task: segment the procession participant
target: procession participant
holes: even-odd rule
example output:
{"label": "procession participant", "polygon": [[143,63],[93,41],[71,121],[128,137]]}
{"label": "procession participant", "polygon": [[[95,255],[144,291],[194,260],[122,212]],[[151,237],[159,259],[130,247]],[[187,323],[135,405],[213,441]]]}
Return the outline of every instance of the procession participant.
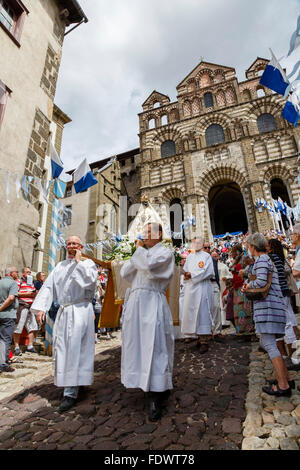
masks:
{"label": "procession participant", "polygon": [[5,275],[3,279],[0,280],[0,372],[12,372],[16,370],[9,366],[10,350],[17,314],[18,302],[18,286],[16,281],[18,277],[18,272],[15,267],[9,266],[5,271]]}
{"label": "procession participant", "polygon": [[[219,259],[218,264],[219,273],[220,285],[220,298],[221,314],[222,328],[226,328],[231,326],[230,322],[226,319],[226,307],[224,303],[224,293],[226,289],[226,282],[228,279],[232,279],[232,274],[229,269],[227,265],[222,261]],[[220,258],[220,254],[219,257]]]}
{"label": "procession participant", "polygon": [[213,335],[213,339],[217,341],[223,341],[224,337],[221,332],[222,330],[222,326],[221,303],[221,269],[220,256],[217,251],[213,251],[211,255],[213,261],[214,267],[215,277],[210,280],[213,284],[214,302],[214,322]]}
{"label": "procession participant", "polygon": [[172,377],[174,353],[174,340],[173,321],[166,297],[166,291],[174,272],[174,256],[171,250],[162,245],[162,226],[157,223],[149,223],[144,228],[143,240],[136,240],[136,250],[132,257],[123,266],[120,272],[121,276],[131,284],[131,288],[127,289],[123,312],[122,337],[121,380],[125,388],[140,388],[145,392],[149,392],[150,404],[149,420],[154,422],[161,417],[161,402],[168,397],[172,388]]}
{"label": "procession participant", "polygon": [[60,306],[53,329],[53,366],[54,384],[59,387],[64,387],[64,397],[59,408],[61,412],[67,411],[75,404],[78,394],[79,387],[93,384],[94,364],[94,315],[92,301],[96,286],[97,278],[97,269],[95,263],[89,259],[83,261],[81,257],[82,243],[78,236],[70,236],[67,241],[67,259],[59,263],[50,274],[37,296],[32,306],[32,311],[36,314],[39,324],[45,319],[45,313],[50,307],[53,301],[57,301]]}
{"label": "procession participant", "polygon": [[36,289],[33,284],[33,280],[31,274],[31,269],[28,267],[24,267],[22,273],[21,279],[17,279],[18,289],[19,306],[17,316],[17,323],[14,332],[14,343],[15,347],[14,354],[16,356],[21,355],[19,344],[21,336],[24,326],[28,334],[28,344],[25,352],[35,353],[39,353],[38,352],[33,345],[35,338],[35,334],[38,330],[38,326],[34,315],[31,310],[31,308],[33,301],[36,296]]}
{"label": "procession participant", "polygon": [[203,240],[197,237],[193,238],[193,247],[195,252],[188,256],[184,267],[186,284],[183,307],[182,334],[198,335],[198,345],[201,354],[208,352],[208,342],[212,334],[213,322],[214,299],[213,292],[213,288],[211,280],[215,276],[212,258],[209,253],[201,251],[203,244]]}
{"label": "procession participant", "polygon": [[232,247],[233,262],[230,269],[233,274],[234,291],[233,300],[234,320],[237,338],[241,341],[250,341],[254,333],[254,328],[252,306],[252,302],[248,300],[245,295],[241,290],[244,283],[243,275],[239,275],[240,271],[242,271],[245,266],[245,258],[242,246],[238,244]]}

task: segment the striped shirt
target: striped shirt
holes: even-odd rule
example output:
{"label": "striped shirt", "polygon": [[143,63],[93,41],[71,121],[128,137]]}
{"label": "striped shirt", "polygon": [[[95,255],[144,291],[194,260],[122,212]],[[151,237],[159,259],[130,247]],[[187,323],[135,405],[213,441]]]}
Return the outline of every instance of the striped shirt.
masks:
{"label": "striped shirt", "polygon": [[34,298],[32,297],[20,297],[20,293],[21,294],[28,291],[33,292],[36,290],[35,289],[34,285],[30,285],[26,283],[26,281],[22,278],[16,281],[18,285],[19,301],[20,303],[20,300],[22,304],[22,300],[23,301],[31,305],[33,302]]}
{"label": "striped shirt", "polygon": [[256,259],[252,273],[256,275],[256,280],[250,282],[250,288],[260,288],[265,287],[267,283],[268,273],[272,271],[272,283],[267,297],[263,300],[258,300],[253,302],[254,316],[255,325],[256,329],[256,333],[282,334],[285,330],[286,318],[285,308],[277,271],[270,258],[267,254],[263,254]]}
{"label": "striped shirt", "polygon": [[290,295],[290,290],[288,287],[287,282],[284,265],[282,261],[278,256],[278,255],[269,253],[269,256],[273,262],[277,270],[279,282],[283,297],[291,296]]}

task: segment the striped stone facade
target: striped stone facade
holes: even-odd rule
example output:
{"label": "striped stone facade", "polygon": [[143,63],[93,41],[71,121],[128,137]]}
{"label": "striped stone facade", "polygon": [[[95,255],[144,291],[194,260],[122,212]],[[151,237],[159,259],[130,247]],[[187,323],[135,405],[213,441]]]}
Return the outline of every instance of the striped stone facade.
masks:
{"label": "striped stone facade", "polygon": [[[260,74],[269,61],[258,58],[246,72],[246,81],[238,82],[235,69],[202,61],[177,87],[178,101],[171,103],[169,97],[155,90],[143,104],[143,112],[139,114],[140,135],[141,185],[141,195],[146,195],[155,203],[170,203],[175,199],[180,200],[183,206],[190,207],[185,211],[184,218],[192,213],[197,219],[197,225],[194,229],[194,234],[200,234],[210,240],[213,235],[210,199],[211,190],[217,185],[236,184],[241,192],[248,224],[247,229],[251,231],[257,230],[262,231],[272,227],[272,221],[267,211],[259,212],[255,209],[255,201],[259,196],[271,202],[271,181],[277,178],[281,180],[288,193],[291,205],[295,207],[299,196],[299,188],[297,182],[298,168],[297,161],[300,132],[281,117],[284,101],[282,97],[259,85]],[[220,142],[208,142],[208,134],[213,127],[223,134]],[[163,156],[163,145],[170,140],[176,149],[171,155]],[[272,123],[271,128],[261,127],[264,119]]]}

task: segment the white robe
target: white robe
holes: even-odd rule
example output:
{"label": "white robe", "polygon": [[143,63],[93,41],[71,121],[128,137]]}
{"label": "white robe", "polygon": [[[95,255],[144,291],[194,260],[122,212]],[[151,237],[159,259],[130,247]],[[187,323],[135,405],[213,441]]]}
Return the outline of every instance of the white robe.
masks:
{"label": "white robe", "polygon": [[210,279],[215,277],[213,262],[210,255],[202,251],[188,255],[184,267],[184,272],[191,272],[191,279],[186,282],[183,307],[182,333],[190,335],[208,335],[212,333],[214,304],[213,286]]}
{"label": "white robe", "polygon": [[122,335],[121,381],[126,388],[140,388],[145,391],[161,392],[173,388],[172,379],[174,352],[174,336],[172,315],[166,297],[166,292],[174,271],[174,255],[168,248],[159,243],[148,250],[142,247],[138,248],[129,261],[125,263],[121,270],[121,276],[131,284],[131,288],[127,289],[123,312]]}
{"label": "white robe", "polygon": [[74,260],[68,259],[59,263],[50,274],[40,290],[33,303],[31,310],[35,313],[49,310],[51,303],[55,300],[59,303],[60,307],[57,313],[53,331],[53,366],[54,384],[61,387],[80,386],[93,384],[95,347],[94,336],[94,315],[92,303],[97,281],[97,269],[95,263],[90,260],[81,261],[77,264]]}

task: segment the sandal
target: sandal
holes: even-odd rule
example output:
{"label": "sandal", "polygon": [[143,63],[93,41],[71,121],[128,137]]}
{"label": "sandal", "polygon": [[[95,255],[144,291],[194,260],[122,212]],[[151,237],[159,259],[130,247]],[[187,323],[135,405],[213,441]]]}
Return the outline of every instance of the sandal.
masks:
{"label": "sandal", "polygon": [[[293,380],[289,380],[288,382],[289,386],[291,389],[295,389],[295,381]],[[271,385],[278,385],[278,380],[276,379],[273,379],[268,381],[268,383]]]}
{"label": "sandal", "polygon": [[[285,390],[282,390],[279,386],[278,384],[274,384],[270,386],[263,386],[262,388],[263,392],[268,393],[266,394],[271,395],[279,397],[285,396],[289,397],[293,394],[292,393],[290,385],[289,388]],[[277,390],[274,390],[273,387],[275,385],[277,386]]]}

